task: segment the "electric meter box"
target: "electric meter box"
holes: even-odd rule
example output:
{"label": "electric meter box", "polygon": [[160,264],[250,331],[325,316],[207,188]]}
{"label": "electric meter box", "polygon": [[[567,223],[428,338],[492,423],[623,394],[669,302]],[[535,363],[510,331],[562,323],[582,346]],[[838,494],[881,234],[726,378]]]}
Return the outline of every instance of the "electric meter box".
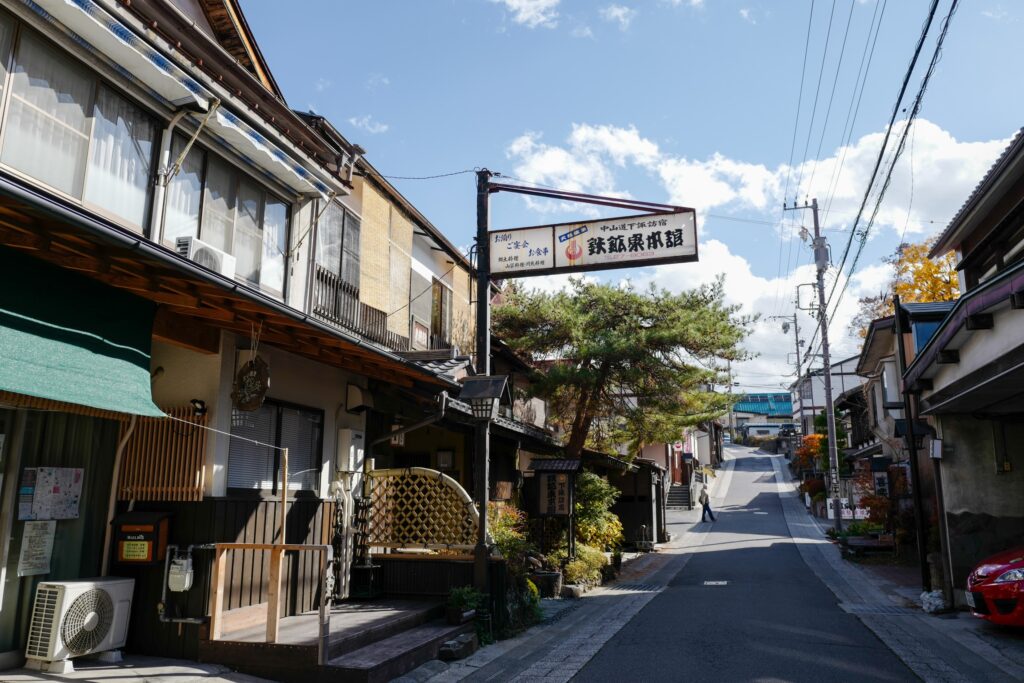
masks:
{"label": "electric meter box", "polygon": [[114,542],[115,562],[122,564],[132,564],[137,565],[156,564],[164,562],[167,547],[168,535],[169,513],[159,512],[131,511],[118,516],[112,521]]}

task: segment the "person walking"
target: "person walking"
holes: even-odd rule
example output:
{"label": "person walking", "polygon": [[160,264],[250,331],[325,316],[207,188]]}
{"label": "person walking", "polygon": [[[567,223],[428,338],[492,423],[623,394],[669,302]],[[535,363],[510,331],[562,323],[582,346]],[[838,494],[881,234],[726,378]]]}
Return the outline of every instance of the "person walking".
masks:
{"label": "person walking", "polygon": [[712,522],[717,521],[710,507],[710,498],[708,492],[707,485],[704,484],[698,499],[702,507],[702,522],[706,522],[709,515]]}

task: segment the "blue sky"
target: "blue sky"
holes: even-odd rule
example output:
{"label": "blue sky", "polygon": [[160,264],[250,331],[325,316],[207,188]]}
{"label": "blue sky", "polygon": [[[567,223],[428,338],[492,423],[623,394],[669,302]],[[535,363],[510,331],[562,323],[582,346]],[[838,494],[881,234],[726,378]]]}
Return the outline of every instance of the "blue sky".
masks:
{"label": "blue sky", "polygon": [[[747,312],[763,314],[748,343],[759,358],[737,366],[738,380],[749,390],[769,390],[792,380],[785,352],[793,345],[766,316],[791,313],[794,285],[812,280],[809,250],[793,238],[800,216],[779,211],[788,179],[790,197],[811,195],[832,209],[823,219],[838,262],[929,5],[925,0],[615,0],[462,0],[343,2],[280,3],[243,0],[244,10],[264,54],[293,109],[315,109],[368,151],[368,157],[385,176],[426,176],[484,166],[524,180],[589,192],[612,193],[697,207],[702,262],[637,271],[612,271],[602,277],[680,289],[726,274],[727,296]],[[1024,119],[1024,91],[1017,87],[1022,60],[1016,47],[1024,13],[1017,2],[963,1],[950,26],[942,55],[869,240],[832,326],[839,357],[858,351],[846,328],[859,296],[878,292],[888,273],[879,262],[903,236],[916,242],[943,228]],[[471,244],[475,219],[473,176],[465,174],[437,180],[394,180],[395,185],[458,245]],[[491,206],[495,228],[571,220],[581,209],[498,195]],[[882,16],[854,125],[847,127],[870,26]],[[906,99],[915,95],[951,0],[942,0]],[[533,281],[537,286],[557,286],[561,280]],[[800,321],[810,341],[811,318]]]}

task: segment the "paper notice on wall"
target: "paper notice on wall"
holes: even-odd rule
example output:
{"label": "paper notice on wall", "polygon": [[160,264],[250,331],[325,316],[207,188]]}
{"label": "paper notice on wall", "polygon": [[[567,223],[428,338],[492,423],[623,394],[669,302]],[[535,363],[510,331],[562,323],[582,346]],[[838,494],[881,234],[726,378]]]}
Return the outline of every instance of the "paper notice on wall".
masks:
{"label": "paper notice on wall", "polygon": [[56,520],[49,520],[45,521],[26,521],[22,538],[17,573],[19,577],[44,574],[49,573],[56,528]]}
{"label": "paper notice on wall", "polygon": [[63,468],[41,467],[39,468],[27,468],[23,471],[19,489],[18,506],[18,520],[50,520],[73,519],[79,517],[79,504],[85,471],[81,468]]}

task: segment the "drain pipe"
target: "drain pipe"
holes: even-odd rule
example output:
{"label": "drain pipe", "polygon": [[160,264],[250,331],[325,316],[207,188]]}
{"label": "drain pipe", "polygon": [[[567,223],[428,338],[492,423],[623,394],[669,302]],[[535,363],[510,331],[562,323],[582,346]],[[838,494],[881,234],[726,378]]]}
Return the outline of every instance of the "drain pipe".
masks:
{"label": "drain pipe", "polygon": [[150,238],[158,244],[162,244],[166,189],[171,179],[179,172],[181,165],[201,132],[220,104],[220,100],[213,98],[210,103],[208,111],[195,132],[190,138],[178,159],[172,164],[170,158],[175,130],[183,118],[189,114],[189,110],[183,110],[176,112],[162,132],[158,167],[154,184],[154,196],[151,210],[150,227]]}
{"label": "drain pipe", "polygon": [[110,551],[112,531],[111,525],[115,515],[118,486],[124,451],[128,442],[133,435],[137,422],[138,416],[133,414],[130,419],[129,424],[116,449],[109,496],[103,547],[101,576],[108,576],[110,560]]}

